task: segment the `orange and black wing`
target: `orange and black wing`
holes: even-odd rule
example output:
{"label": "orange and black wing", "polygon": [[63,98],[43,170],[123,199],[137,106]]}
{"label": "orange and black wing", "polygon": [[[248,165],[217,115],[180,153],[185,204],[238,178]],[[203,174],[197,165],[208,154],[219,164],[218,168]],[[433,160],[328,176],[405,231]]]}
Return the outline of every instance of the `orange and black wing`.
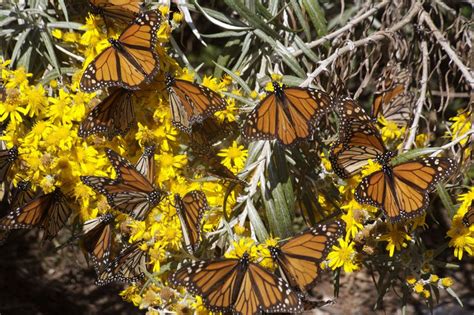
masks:
{"label": "orange and black wing", "polygon": [[143,0],[89,0],[92,9],[92,13],[100,15],[105,19],[110,18],[121,22],[128,23],[132,21],[136,15],[140,12],[142,6]]}
{"label": "orange and black wing", "polygon": [[146,270],[146,265],[148,261],[148,256],[146,252],[140,249],[141,243],[135,243],[124,250],[110,263],[106,266],[104,270],[100,270],[96,265],[96,269],[98,276],[96,283],[98,285],[105,285],[112,282],[116,282],[129,283],[138,281],[144,277],[144,270]]}
{"label": "orange and black wing", "polygon": [[332,107],[332,98],[324,92],[315,89],[291,87],[293,88],[280,87],[277,83],[274,83],[274,91],[261,101],[249,115],[243,127],[243,136],[247,141],[264,140],[277,140],[280,144],[287,145],[291,145],[311,137],[318,121]]}
{"label": "orange and black wing", "polygon": [[31,183],[27,181],[22,181],[18,182],[17,187],[14,187],[11,192],[11,195],[9,199],[10,209],[15,209],[21,207],[35,198],[37,194],[36,191],[31,188]]}
{"label": "orange and black wing", "polygon": [[382,171],[375,172],[364,178],[357,188],[355,194],[355,198],[359,203],[372,205],[382,210],[389,219],[394,222],[403,219],[408,219],[416,217],[422,214],[429,205],[429,192],[435,189],[436,185],[441,181],[450,176],[457,168],[456,164],[453,160],[446,158],[425,158],[400,164],[393,167],[385,166]]}
{"label": "orange and black wing", "polygon": [[190,192],[189,192],[181,198],[177,193],[175,196],[175,204],[177,213],[180,219],[186,249],[191,253],[195,252],[199,246],[200,242],[201,226],[201,222],[204,212],[209,209],[206,196],[202,191],[195,190]]}
{"label": "orange and black wing", "polygon": [[100,103],[94,107],[81,124],[78,133],[82,137],[87,137],[93,134],[103,134],[109,140],[118,135],[124,136],[130,129],[135,119],[135,114],[132,105],[132,93],[125,89],[117,88],[111,94]]}
{"label": "orange and black wing", "polygon": [[358,103],[351,99],[346,98],[339,101],[337,105],[337,111],[340,117],[339,138],[331,148],[329,159],[334,170],[337,175],[342,178],[348,178],[358,173],[367,164],[369,159],[375,159],[386,154],[387,152],[380,135],[370,116],[367,115],[364,110]]}
{"label": "orange and black wing", "polygon": [[87,221],[83,225],[83,233],[81,239],[81,247],[87,252],[95,266],[101,266],[108,265],[112,242],[112,227],[115,217],[109,213]]}
{"label": "orange and black wing", "polygon": [[472,201],[470,206],[468,210],[464,216],[463,219],[463,223],[468,227],[474,224],[474,201]]}
{"label": "orange and black wing", "polygon": [[49,206],[48,212],[40,226],[45,230],[43,240],[50,240],[57,236],[58,232],[63,228],[72,212],[72,210],[68,203],[64,194],[57,188],[52,194],[52,198],[50,208]]}
{"label": "orange and black wing", "polygon": [[127,89],[136,90],[144,82],[148,82],[155,76],[159,69],[159,64],[158,57],[155,51],[156,39],[156,33],[161,21],[161,16],[155,11],[149,11],[139,15],[123,32],[117,40],[111,39],[112,46],[106,49],[95,58],[86,68],[82,77],[80,84],[81,89],[86,92],[92,92],[96,90],[108,87],[121,87]]}
{"label": "orange and black wing", "polygon": [[54,199],[53,197],[53,193],[52,193],[39,196],[22,206],[14,209],[1,219],[0,220],[0,229],[29,229],[35,227],[39,227],[47,215],[48,210],[51,206]]}
{"label": "orange and black wing", "polygon": [[143,153],[137,162],[135,166],[135,167],[140,174],[141,174],[151,183],[154,181],[155,177],[155,160],[154,162],[155,146],[154,145],[150,146],[146,146]]}
{"label": "orange and black wing", "polygon": [[281,274],[290,285],[292,287],[304,293],[314,287],[316,283],[321,270],[320,264],[326,257],[332,246],[344,232],[344,222],[336,221],[328,224],[320,224],[305,231],[283,243],[278,247],[269,247],[270,252],[274,260],[279,266]]}
{"label": "orange and black wing", "polygon": [[10,149],[4,150],[0,150],[0,183],[4,181],[5,181],[7,174],[11,167],[13,162],[18,158],[18,150],[15,146]]}
{"label": "orange and black wing", "polygon": [[238,314],[257,314],[263,312],[289,312],[293,313],[302,311],[302,304],[297,294],[289,288],[288,284],[281,279],[276,277],[260,266],[249,262],[247,253],[240,259],[225,259],[210,261],[198,261],[184,266],[170,276],[170,283],[175,286],[184,286],[193,294],[201,296],[206,307],[213,312],[232,312]]}
{"label": "orange and black wing", "polygon": [[226,102],[217,93],[204,86],[183,80],[175,79],[169,74],[167,74],[166,79],[167,89],[169,93],[169,99],[172,117],[172,122],[174,126],[183,131],[188,133],[192,133],[192,126],[197,123],[201,123],[206,119],[211,117],[215,112],[226,109]]}

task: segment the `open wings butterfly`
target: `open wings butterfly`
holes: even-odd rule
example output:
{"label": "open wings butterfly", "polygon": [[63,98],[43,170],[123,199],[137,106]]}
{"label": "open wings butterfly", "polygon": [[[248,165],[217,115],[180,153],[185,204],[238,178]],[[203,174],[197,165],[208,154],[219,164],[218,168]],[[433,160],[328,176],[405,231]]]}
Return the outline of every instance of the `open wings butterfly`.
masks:
{"label": "open wings butterfly", "polygon": [[96,57],[86,68],[80,82],[81,89],[86,92],[90,92],[107,87],[115,86],[133,90],[138,89],[140,84],[151,81],[159,69],[159,62],[158,57],[155,51],[156,37],[156,33],[161,22],[161,17],[157,11],[147,11],[136,17],[133,22],[123,32],[118,39],[109,39],[111,46],[107,48]]}
{"label": "open wings butterfly", "polygon": [[133,218],[137,220],[144,220],[151,209],[155,207],[160,202],[164,196],[164,192],[155,188],[153,184],[143,174],[138,171],[136,167],[111,149],[107,149],[106,153],[114,168],[117,175],[116,179],[104,177],[88,176],[81,176],[81,180],[87,185],[91,187],[98,192],[106,196],[109,204],[112,208],[116,209],[128,214]]}
{"label": "open wings butterfly", "polygon": [[217,93],[204,86],[187,81],[174,78],[170,74],[166,74],[166,84],[169,95],[169,100],[171,108],[172,120],[173,125],[184,132],[191,133],[192,131],[192,126],[197,123],[201,123],[206,119],[211,117],[215,112],[226,109],[226,103]]}
{"label": "open wings butterfly", "polygon": [[197,261],[184,266],[170,277],[170,283],[176,286],[184,286],[193,294],[201,296],[204,303],[211,312],[231,312],[237,314],[254,315],[262,312],[269,313],[277,312],[288,313],[299,313],[304,309],[298,294],[294,292],[284,280],[276,277],[261,266],[250,261],[248,253],[244,253],[243,257],[239,259],[223,259],[208,261]]}
{"label": "open wings butterfly", "polygon": [[98,277],[96,281],[96,285],[105,285],[112,282],[120,282],[125,283],[136,282],[143,278],[144,274],[143,270],[145,270],[148,260],[148,256],[146,251],[141,250],[142,243],[138,242],[131,245],[125,249],[112,261],[103,269],[99,269],[96,265],[96,270]]}
{"label": "open wings butterfly", "polygon": [[366,114],[362,107],[355,101],[349,98],[345,98],[338,101],[336,109],[340,117],[339,134],[339,138],[331,148],[329,159],[334,170],[337,175],[342,178],[348,178],[358,173],[367,164],[369,159],[375,159],[380,158],[389,159],[393,154],[386,149],[379,133],[370,116]]}
{"label": "open wings butterfly", "polygon": [[135,120],[135,114],[132,105],[132,93],[128,90],[121,88],[117,88],[112,91],[112,93],[92,109],[80,125],[78,135],[82,137],[87,137],[93,134],[103,134],[109,140],[118,135],[124,136],[129,130]]}
{"label": "open wings butterfly", "polygon": [[7,174],[11,167],[13,162],[18,158],[18,150],[15,146],[10,149],[2,150],[0,150],[0,183],[4,181],[5,181]]}
{"label": "open wings butterfly", "polygon": [[191,254],[195,252],[199,246],[200,242],[201,228],[201,222],[204,212],[209,209],[206,196],[202,191],[194,190],[189,192],[181,198],[177,193],[175,196],[175,205],[177,213],[180,219],[184,240],[185,247]]}
{"label": "open wings butterfly", "polygon": [[270,245],[269,249],[273,259],[279,267],[280,273],[293,289],[294,288],[302,292],[306,292],[315,286],[317,280],[321,270],[320,264],[326,257],[332,246],[344,232],[344,223],[337,221],[327,224],[320,224],[305,231],[280,244],[276,247]]}
{"label": "open wings butterfly", "polygon": [[117,20],[122,22],[129,23],[140,11],[142,6],[143,0],[89,0],[90,6],[91,4],[92,13],[100,15],[104,20],[111,19]]}
{"label": "open wings butterfly", "polygon": [[68,204],[66,198],[62,193],[58,187],[53,192],[36,197],[25,204],[13,210],[4,217],[0,219],[0,229],[27,229],[35,227],[41,228],[45,230],[43,240],[49,240],[55,237],[59,231],[65,224],[71,213],[71,209]]}
{"label": "open wings butterfly", "polygon": [[103,266],[108,264],[111,250],[112,240],[112,235],[114,220],[115,219],[114,215],[108,213],[84,222],[81,240],[81,246],[88,256],[91,259],[95,266]]}
{"label": "open wings butterfly", "polygon": [[359,203],[372,205],[382,210],[388,219],[394,222],[404,219],[408,219],[416,217],[420,215],[426,210],[429,205],[429,192],[435,189],[437,184],[451,175],[457,168],[456,164],[452,159],[446,158],[424,158],[403,163],[393,166],[384,163],[381,170],[375,172],[364,178],[356,189],[355,198]]}
{"label": "open wings butterfly", "polygon": [[243,138],[249,141],[260,140],[277,140],[280,144],[287,145],[291,145],[308,138],[312,135],[320,118],[329,110],[332,105],[332,99],[327,93],[317,90],[309,88],[290,87],[280,86],[277,82],[273,82],[274,92],[265,97],[248,116],[243,128]]}

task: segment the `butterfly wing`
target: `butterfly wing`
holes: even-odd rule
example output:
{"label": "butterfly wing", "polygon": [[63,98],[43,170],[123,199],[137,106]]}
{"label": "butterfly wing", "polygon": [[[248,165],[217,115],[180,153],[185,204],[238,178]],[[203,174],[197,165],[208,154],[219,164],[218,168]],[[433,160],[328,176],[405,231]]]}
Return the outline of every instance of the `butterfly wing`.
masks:
{"label": "butterfly wing", "polygon": [[346,98],[339,101],[337,107],[341,122],[339,128],[339,138],[331,148],[329,159],[334,170],[337,175],[342,178],[347,178],[356,174],[367,164],[369,159],[376,159],[378,155],[383,156],[387,151],[384,145],[381,137],[376,127],[373,123],[371,117],[367,115],[361,106],[351,99]]}
{"label": "butterfly wing", "polygon": [[106,18],[112,18],[112,19],[127,23],[131,21],[140,11],[141,6],[143,1],[139,0],[88,0],[92,8],[92,13],[99,14]]}
{"label": "butterfly wing", "polygon": [[86,68],[80,83],[81,89],[86,92],[90,92],[107,87],[111,87],[115,86],[133,90],[138,89],[141,83],[150,81],[156,74],[159,69],[158,57],[155,52],[156,36],[156,32],[161,22],[161,16],[155,11],[149,11],[139,15],[132,24],[128,26],[120,36],[118,40],[111,40],[112,46],[106,49],[97,56]]}
{"label": "butterfly wing", "polygon": [[4,150],[0,150],[0,183],[4,181],[5,181],[7,174],[11,167],[13,162],[18,158],[18,150],[15,146],[10,149]]}
{"label": "butterfly wing", "polygon": [[114,90],[110,95],[92,109],[80,126],[78,134],[82,137],[87,137],[93,134],[103,134],[110,140],[117,135],[121,135],[124,136],[129,130],[135,120],[135,116],[132,105],[132,95],[128,90],[119,88]]}
{"label": "butterfly wing", "polygon": [[249,141],[260,140],[277,140],[280,144],[287,145],[291,145],[299,141],[306,139],[312,135],[316,124],[320,119],[330,108],[332,104],[332,98],[327,94],[318,90],[307,88],[282,88],[274,84],[275,89],[274,93],[270,94],[257,105],[255,109],[248,116],[243,128],[243,135],[245,139]]}
{"label": "butterfly wing", "polygon": [[200,242],[201,226],[201,222],[204,212],[209,209],[209,206],[205,194],[201,191],[193,190],[195,191],[188,192],[182,199],[179,195],[175,195],[175,200],[176,210],[181,222],[181,225],[183,233],[184,241],[186,248],[190,253],[194,253],[199,246]]}
{"label": "butterfly wing", "polygon": [[41,226],[45,231],[43,238],[43,241],[52,239],[57,236],[58,233],[66,223],[72,211],[63,193],[57,188],[52,194],[52,198],[50,206],[47,214],[44,218]]}
{"label": "butterfly wing", "polygon": [[327,224],[320,224],[305,231],[285,242],[278,247],[280,248],[272,247],[269,248],[273,258],[280,268],[280,272],[285,278],[291,287],[298,289],[302,292],[308,291],[315,286],[320,272],[320,264],[326,257],[332,246],[344,232],[344,225],[341,221],[337,221]]}
{"label": "butterfly wing", "polygon": [[148,260],[148,256],[146,252],[141,250],[140,247],[141,243],[135,243],[124,250],[103,270],[98,272],[98,279],[96,280],[96,284],[101,286],[113,282],[129,283],[138,281],[145,276],[143,270],[146,270],[146,264]]}
{"label": "butterfly wing", "polygon": [[204,86],[183,80],[172,78],[168,73],[167,78],[167,88],[170,96],[169,98],[171,109],[173,125],[184,132],[191,133],[192,131],[192,126],[196,123],[202,123],[205,119],[211,117],[215,112],[226,109],[226,103],[217,93]]}
{"label": "butterfly wing", "polygon": [[17,187],[13,188],[10,199],[10,207],[11,209],[15,209],[24,205],[32,200],[37,196],[36,191],[31,188],[31,183],[27,181],[19,181]]}
{"label": "butterfly wing", "polygon": [[446,158],[425,158],[404,163],[394,166],[388,174],[383,171],[377,171],[366,177],[362,181],[356,189],[355,198],[359,203],[372,205],[382,210],[389,219],[394,222],[404,219],[408,219],[416,217],[422,214],[429,205],[429,194],[436,186],[441,181],[453,174],[456,168],[456,164],[453,160]]}
{"label": "butterfly wing", "polygon": [[54,199],[53,197],[54,192],[37,197],[24,205],[13,210],[8,214],[0,220],[0,229],[28,229],[39,226],[42,224],[44,218],[47,214],[48,210],[51,206]]}
{"label": "butterfly wing", "polygon": [[474,202],[472,202],[471,205],[466,213],[463,218],[463,223],[468,227],[474,224]]}
{"label": "butterfly wing", "polygon": [[140,174],[142,174],[151,184],[154,180],[155,176],[155,164],[154,160],[155,146],[147,146],[139,159],[136,164],[135,167]]}
{"label": "butterfly wing", "polygon": [[112,242],[112,225],[114,221],[114,216],[109,213],[87,221],[83,224],[82,246],[92,260],[95,265],[103,266],[104,265],[108,265]]}

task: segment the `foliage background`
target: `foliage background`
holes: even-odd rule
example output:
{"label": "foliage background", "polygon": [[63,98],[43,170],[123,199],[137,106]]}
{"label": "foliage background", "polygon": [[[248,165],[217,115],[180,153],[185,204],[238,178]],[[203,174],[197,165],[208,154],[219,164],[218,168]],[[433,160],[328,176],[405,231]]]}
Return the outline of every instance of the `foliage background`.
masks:
{"label": "foliage background", "polygon": [[[227,0],[193,2],[180,8],[185,13],[188,7],[190,13],[169,37],[170,54],[182,66],[196,73],[199,81],[206,75],[219,79],[229,76],[236,94],[229,88],[227,93],[237,101],[239,108],[232,113],[240,122],[257,100],[253,91],[262,92],[271,74],[281,74],[283,83],[290,85],[312,84],[334,95],[350,95],[369,108],[381,70],[389,61],[397,60],[409,69],[412,81],[411,88],[416,96],[415,103],[423,105],[423,115],[415,131],[422,136],[411,144],[421,147],[440,146],[471,132],[453,129],[452,116],[470,122],[470,117],[461,116],[472,110],[472,65],[472,7],[468,2],[446,1],[344,1],[337,3],[330,1],[248,1]],[[241,175],[252,185],[248,191],[241,191],[240,203],[246,208],[251,225],[246,226],[250,234],[262,242],[270,232],[282,238],[304,227],[304,218],[311,223],[331,214],[334,204],[341,205],[351,200],[338,200],[338,186],[321,180],[320,173],[326,174],[323,152],[327,153],[327,144],[332,142],[337,128],[333,117],[329,117],[318,136],[324,145],[304,148],[300,151],[285,152],[273,146],[258,144],[250,146],[246,167],[252,166],[253,175]],[[52,245],[38,249],[34,232],[14,236],[14,241],[4,245],[0,258],[2,265],[11,267],[2,270],[2,283],[12,284],[26,294],[12,298],[7,288],[0,296],[7,306],[1,313],[23,308],[34,313],[54,313],[56,303],[63,307],[77,307],[76,312],[131,312],[124,303],[117,303],[116,288],[96,288],[92,283],[92,271],[84,271],[85,265],[76,249],[62,250],[59,256]],[[88,52],[76,44],[88,11],[86,1],[38,1],[2,3],[0,38],[3,60],[12,60],[12,69],[23,67],[32,75],[28,80],[33,84],[65,86],[72,83]],[[434,198],[431,209],[436,220],[429,218],[429,229],[415,236],[431,249],[446,241],[445,236],[459,207],[459,194],[466,193],[472,184],[472,169],[468,150],[452,147],[450,155],[464,158],[463,175],[453,181],[442,198]],[[343,274],[340,280],[342,297],[337,302],[342,304],[326,311],[336,313],[348,305],[358,304],[363,309],[375,305],[374,296],[380,296],[382,290],[369,281],[370,275],[365,271],[355,274]],[[450,275],[456,279],[456,291],[467,305],[472,305],[472,283],[468,281],[472,266],[468,260],[458,261],[450,249],[440,251],[433,265],[437,265],[436,274],[441,277]],[[400,301],[393,292],[397,292],[404,280],[390,278],[383,266],[367,262],[366,269],[375,268],[378,277],[385,271],[386,281],[394,288],[384,305],[378,303],[377,308],[399,309]],[[269,153],[278,157],[275,168],[286,170],[273,179],[261,164],[251,164]],[[278,206],[260,197],[266,193],[256,188],[261,175],[272,182]],[[294,213],[295,201],[305,198],[299,193],[316,188],[319,199],[306,204],[306,216],[298,207]],[[410,311],[423,312],[426,300],[421,295],[409,294],[405,297]],[[406,130],[398,134],[388,127],[386,138],[394,148],[412,133]],[[465,68],[454,62],[436,37],[436,29],[440,31]],[[332,287],[325,281],[319,289],[327,299],[331,296]],[[448,268],[452,262],[459,266],[456,272]],[[313,183],[312,187],[297,187],[303,182]],[[303,151],[315,148],[319,151],[316,155]],[[234,139],[226,139],[225,145],[230,146]],[[303,174],[311,178],[304,180],[298,180]],[[307,167],[294,167],[295,161]],[[260,211],[258,215],[252,215],[254,208]],[[442,291],[443,301],[450,301]],[[414,151],[411,157],[421,153]]]}

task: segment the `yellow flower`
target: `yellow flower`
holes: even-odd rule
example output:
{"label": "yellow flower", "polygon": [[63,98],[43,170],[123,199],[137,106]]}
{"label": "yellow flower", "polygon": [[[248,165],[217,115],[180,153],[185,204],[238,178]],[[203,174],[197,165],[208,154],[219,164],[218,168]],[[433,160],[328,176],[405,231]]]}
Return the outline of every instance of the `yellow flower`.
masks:
{"label": "yellow flower", "polygon": [[158,243],[157,243],[149,250],[150,258],[150,262],[153,266],[153,272],[159,272],[161,268],[161,264],[166,258],[166,252],[162,244]]}
{"label": "yellow flower", "polygon": [[26,115],[28,111],[27,109],[21,106],[18,103],[0,102],[0,122],[2,122],[8,119],[10,119],[10,120],[13,125],[17,125],[23,121],[22,115]]}
{"label": "yellow flower", "polygon": [[246,228],[243,226],[239,224],[236,224],[233,228],[235,233],[238,235],[244,235],[245,231],[246,233]]}
{"label": "yellow flower", "polygon": [[48,99],[46,95],[46,91],[42,85],[38,85],[37,87],[30,86],[26,86],[20,89],[21,91],[23,102],[27,104],[26,109],[30,117],[36,116],[44,112],[46,107],[48,103]]}
{"label": "yellow flower", "polygon": [[133,220],[135,221],[130,222],[128,226],[131,228],[131,234],[129,242],[133,243],[134,242],[144,239],[144,238],[146,231],[146,225],[145,221],[137,221]]}
{"label": "yellow flower", "polygon": [[406,232],[401,229],[399,229],[397,225],[395,225],[388,223],[388,227],[389,231],[388,233],[381,236],[380,240],[389,242],[388,243],[385,250],[389,251],[389,256],[392,258],[395,250],[399,251],[403,248],[405,248],[409,245],[404,241],[409,241],[412,239]]}
{"label": "yellow flower", "polygon": [[431,295],[429,291],[430,290],[425,290],[427,289],[423,290],[422,295],[423,293],[424,298],[428,299]]}
{"label": "yellow flower", "polygon": [[255,260],[258,256],[257,248],[254,240],[250,238],[246,237],[242,237],[238,242],[233,241],[233,249],[226,253],[225,256],[227,258],[240,258],[247,252],[249,255],[251,260]]}
{"label": "yellow flower", "polygon": [[419,281],[414,285],[413,290],[417,293],[422,293],[424,289],[424,285],[422,281]]}
{"label": "yellow flower", "polygon": [[416,283],[416,278],[412,275],[408,276],[407,276],[406,280],[408,284],[412,285]]}
{"label": "yellow flower", "polygon": [[361,175],[364,177],[369,175],[373,173],[382,169],[382,167],[379,163],[375,162],[371,159],[369,159],[368,162],[368,164],[363,167],[361,171]]}
{"label": "yellow flower", "polygon": [[[452,117],[448,120],[455,122],[450,126],[450,128],[452,135],[451,139],[453,140],[460,137],[466,133],[470,130],[472,125],[471,116],[471,112],[467,112],[460,110],[458,115],[454,117]],[[465,145],[468,140],[468,138],[466,138],[460,141],[460,145]]]}
{"label": "yellow flower", "polygon": [[430,276],[429,281],[433,283],[434,283],[438,282],[439,278],[440,277],[434,274],[433,274],[431,275]]}
{"label": "yellow flower", "polygon": [[62,38],[62,34],[63,34],[61,30],[59,29],[53,29],[51,33],[51,35],[55,38],[60,39]]}
{"label": "yellow flower", "polygon": [[358,269],[359,267],[356,262],[356,252],[354,248],[355,243],[351,242],[347,242],[341,238],[339,240],[339,246],[333,245],[332,250],[327,257],[329,267],[334,270],[338,268],[342,267],[346,273],[350,273]]}
{"label": "yellow flower", "polygon": [[[346,241],[353,239],[356,235],[363,227],[362,223],[358,222],[354,215],[354,207],[353,207],[349,205],[347,205],[340,207],[343,209],[347,209],[347,213],[341,216],[341,218],[346,224],[346,230],[347,232],[346,237]],[[355,201],[351,200],[350,204],[354,203]]]}
{"label": "yellow flower", "polygon": [[454,248],[454,256],[461,260],[463,256],[464,251],[466,252],[471,256],[473,255],[474,247],[474,236],[472,231],[463,224],[461,215],[457,214],[453,218],[451,228],[447,231],[447,236],[451,238],[449,242],[449,246]]}
{"label": "yellow flower", "polygon": [[241,170],[244,167],[248,152],[243,145],[238,145],[237,141],[233,141],[232,146],[226,149],[222,149],[217,155],[225,158],[220,162],[228,168],[237,172]]}
{"label": "yellow flower", "polygon": [[386,142],[390,140],[399,139],[402,135],[404,132],[404,128],[400,129],[396,123],[386,120],[383,116],[379,116],[378,121],[382,126],[381,131],[380,129],[381,133],[382,139]]}
{"label": "yellow flower", "polygon": [[452,278],[450,277],[446,277],[441,279],[441,285],[446,288],[451,287],[453,284],[454,283]]}
{"label": "yellow flower", "polygon": [[227,106],[225,110],[215,112],[214,115],[220,122],[225,122],[223,121],[231,122],[236,121],[236,116],[238,112],[238,107],[237,109],[235,99],[231,98],[226,98]]}
{"label": "yellow flower", "polygon": [[177,24],[181,23],[183,18],[182,14],[178,12],[174,12],[173,15],[173,19],[172,17],[173,22]]}

